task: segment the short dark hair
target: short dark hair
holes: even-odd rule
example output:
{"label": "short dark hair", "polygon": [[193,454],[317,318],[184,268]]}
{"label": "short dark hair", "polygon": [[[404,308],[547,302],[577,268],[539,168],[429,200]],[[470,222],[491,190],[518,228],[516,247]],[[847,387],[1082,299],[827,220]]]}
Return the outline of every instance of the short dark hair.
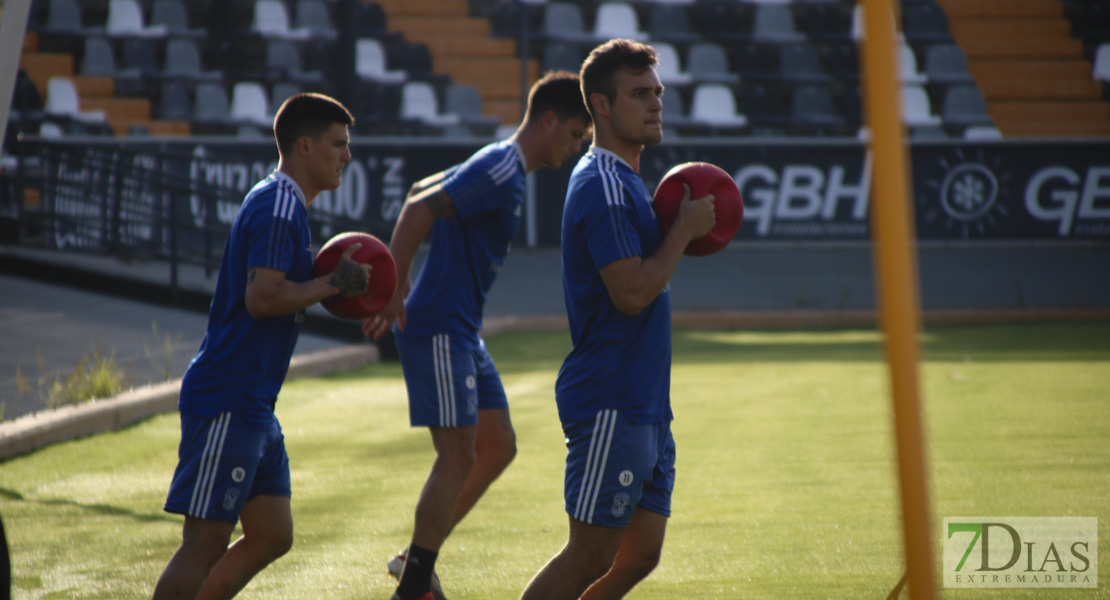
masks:
{"label": "short dark hair", "polygon": [[273,127],[277,144],[282,155],[290,153],[300,137],[305,136],[317,139],[337,123],[351,127],[354,123],[354,118],[342,103],[326,95],[314,93],[301,93],[288,98],[277,111]]}
{"label": "short dark hair", "polygon": [[602,93],[611,101],[615,100],[616,93],[615,74],[621,70],[627,70],[637,74],[656,66],[658,61],[655,51],[651,46],[629,39],[613,39],[593,49],[583,63],[580,76],[583,96],[588,109],[593,117],[593,108],[589,99],[593,93]]}
{"label": "short dark hair", "polygon": [[525,117],[526,121],[530,123],[538,119],[549,110],[554,110],[561,122],[570,118],[581,117],[589,124],[590,115],[583,101],[578,75],[564,70],[546,72],[532,87],[529,93],[527,113]]}

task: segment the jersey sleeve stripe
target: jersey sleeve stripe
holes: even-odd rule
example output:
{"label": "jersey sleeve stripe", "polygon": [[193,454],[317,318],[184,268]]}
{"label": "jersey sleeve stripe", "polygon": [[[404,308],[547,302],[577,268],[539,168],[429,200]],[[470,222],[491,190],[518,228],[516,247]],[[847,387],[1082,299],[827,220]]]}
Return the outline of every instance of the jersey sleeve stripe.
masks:
{"label": "jersey sleeve stripe", "polygon": [[636,252],[633,245],[628,238],[627,233],[621,222],[623,215],[622,207],[624,203],[624,194],[623,185],[610,157],[602,156],[599,161],[599,173],[601,177],[606,198],[610,220],[617,244],[624,256],[634,256]]}
{"label": "jersey sleeve stripe", "polygon": [[495,184],[499,185],[511,177],[515,169],[517,161],[517,156],[510,145],[509,150],[500,162],[490,169],[489,173]]}

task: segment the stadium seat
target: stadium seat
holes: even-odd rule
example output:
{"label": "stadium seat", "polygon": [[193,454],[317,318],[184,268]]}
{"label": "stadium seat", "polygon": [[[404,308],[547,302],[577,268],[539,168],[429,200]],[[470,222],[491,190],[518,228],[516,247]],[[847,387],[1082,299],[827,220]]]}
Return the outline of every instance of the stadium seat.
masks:
{"label": "stadium seat", "polygon": [[484,115],[482,99],[478,89],[468,84],[452,84],[447,88],[445,96],[445,113],[457,115],[462,123],[468,127],[472,133],[485,136],[492,136],[501,122],[498,117]]}
{"label": "stadium seat", "polygon": [[338,32],[332,24],[327,5],[320,0],[297,0],[295,24],[298,30],[308,30],[313,37],[332,39],[337,38]]}
{"label": "stadium seat", "polygon": [[905,124],[912,127],[921,126],[939,126],[942,121],[940,116],[933,114],[931,104],[927,93],[924,88],[918,85],[909,84],[901,86],[901,97],[902,119]]}
{"label": "stadium seat", "polygon": [[987,110],[986,100],[979,88],[974,85],[957,85],[950,87],[946,90],[942,116],[945,125],[958,126],[993,125],[993,120]]}
{"label": "stadium seat", "polygon": [[221,84],[213,82],[201,82],[196,86],[192,120],[196,122],[213,123],[225,123],[229,121],[229,100],[225,89]]}
{"label": "stadium seat", "polygon": [[725,2],[716,2],[700,3],[696,6],[701,9],[700,32],[704,38],[724,43],[741,43],[750,37],[750,23],[747,22],[744,9],[739,2],[727,1]]}
{"label": "stadium seat", "polygon": [[791,43],[782,45],[780,52],[780,78],[785,81],[800,83],[822,83],[830,81],[832,77],[825,73],[816,49],[808,43]]}
{"label": "stadium seat", "polygon": [[648,38],[648,34],[640,29],[638,17],[634,7],[626,2],[613,1],[599,3],[595,17],[595,25],[593,31],[595,38],[602,40],[607,40],[617,38],[624,38],[644,41]]}
{"label": "stadium seat", "polygon": [[197,45],[193,40],[185,38],[172,38],[167,41],[165,51],[165,58],[161,74],[166,77],[196,80],[208,80],[221,79],[223,75],[221,71],[204,69],[202,64],[200,51]]}
{"label": "stadium seat", "polygon": [[86,32],[83,23],[83,13],[77,0],[50,0],[46,20],[41,29],[45,32],[64,34],[80,34]]}
{"label": "stadium seat", "polygon": [[904,5],[902,12],[903,27],[902,32],[906,40],[913,43],[951,42],[952,38],[948,25],[948,21],[943,9],[933,2],[922,2]]}
{"label": "stadium seat", "polygon": [[831,93],[827,87],[819,85],[807,85],[799,85],[794,89],[791,110],[791,121],[796,127],[796,131],[804,134],[817,135],[838,135],[842,134],[847,121],[836,110]]}
{"label": "stadium seat", "polygon": [[115,77],[117,72],[114,53],[111,43],[106,38],[89,36],[84,39],[84,50],[80,66],[80,74],[88,76]]}
{"label": "stadium seat", "polygon": [[753,39],[757,41],[790,42],[803,41],[806,36],[796,30],[792,14],[787,6],[776,4],[761,4],[756,7],[753,20],[752,33]]}
{"label": "stadium seat", "polygon": [[400,70],[387,70],[385,50],[377,39],[371,38],[361,38],[356,41],[355,56],[355,70],[358,78],[385,83],[403,83],[407,77],[406,71]]}
{"label": "stadium seat", "polygon": [[48,80],[44,111],[48,115],[67,117],[90,123],[103,123],[105,119],[105,112],[101,110],[93,111],[84,111],[80,109],[78,92],[71,78],[54,76]]}
{"label": "stadium seat", "polygon": [[672,44],[664,42],[652,42],[651,46],[655,49],[658,62],[657,67],[657,73],[662,83],[667,86],[674,85],[684,85],[692,83],[694,79],[693,74],[682,70],[678,53]]}
{"label": "stadium seat", "polygon": [[912,48],[907,44],[903,42],[898,45],[900,72],[900,79],[903,84],[918,84],[925,83],[929,78],[919,70],[916,56]]}
{"label": "stadium seat", "polygon": [[582,62],[582,58],[580,53],[576,44],[559,41],[550,41],[544,44],[543,61],[543,68],[546,70],[566,70],[572,72],[578,72]]}
{"label": "stadium seat", "polygon": [[1101,81],[1105,83],[1110,83],[1110,44],[1100,44],[1097,49],[1094,56],[1093,63],[1092,77],[1094,80]]}
{"label": "stadium seat", "polygon": [[732,64],[736,65],[744,81],[777,81],[781,76],[780,45],[773,43],[744,43],[734,48]]}
{"label": "stadium seat", "polygon": [[663,105],[662,112],[663,123],[664,127],[673,126],[673,127],[682,128],[689,126],[692,122],[686,111],[682,96],[677,90],[667,90],[662,100]]}
{"label": "stadium seat", "polygon": [[795,22],[798,28],[806,34],[809,39],[817,41],[830,42],[839,42],[851,40],[851,12],[847,9],[850,5],[843,2],[831,1],[819,1],[817,2],[799,2],[794,4],[796,9]]}
{"label": "stadium seat", "polygon": [[460,123],[459,115],[440,113],[435,91],[430,83],[417,81],[410,81],[405,83],[402,89],[400,115],[403,119],[414,120],[426,124],[436,126],[445,126]]}
{"label": "stadium seat", "polygon": [[277,78],[287,78],[300,83],[318,83],[324,80],[323,71],[303,71],[301,55],[297,46],[286,40],[270,40],[267,45],[266,67],[281,74]]}
{"label": "stadium seat", "polygon": [[150,25],[155,26],[164,26],[169,35],[178,36],[182,35],[200,37],[204,36],[205,32],[203,28],[190,28],[187,9],[181,0],[155,0],[151,9]]}
{"label": "stadium seat", "polygon": [[690,111],[690,117],[692,121],[706,124],[714,127],[741,128],[749,124],[746,116],[737,112],[735,96],[730,88],[726,85],[714,83],[699,84],[694,90]]}
{"label": "stadium seat", "polygon": [[585,32],[582,15],[578,5],[565,2],[557,2],[553,1],[547,3],[544,7],[542,34],[549,40],[561,40],[573,42],[593,42],[597,40],[591,35]]}
{"label": "stadium seat", "polygon": [[281,0],[254,0],[254,15],[251,30],[256,33],[266,37],[275,37],[297,39],[306,39],[312,36],[308,29],[291,29],[289,25],[289,15],[285,3]]}
{"label": "stadium seat", "polygon": [[247,123],[261,125],[267,125],[271,123],[272,119],[269,109],[266,91],[260,83],[246,81],[239,81],[233,86],[229,109],[229,116],[231,120],[241,123]]}
{"label": "stadium seat", "polygon": [[123,39],[122,48],[118,69],[144,78],[158,76],[161,72],[156,62],[157,52],[156,48],[161,46],[161,41],[144,38],[131,37]]}
{"label": "stadium seat", "polygon": [[360,1],[355,3],[354,16],[354,35],[357,37],[370,37],[381,38],[386,32],[386,16],[379,3],[373,2]]}
{"label": "stadium seat", "polygon": [[269,107],[272,113],[276,114],[277,111],[285,101],[291,97],[301,93],[304,91],[298,84],[289,82],[277,82],[272,89],[270,95]]}
{"label": "stadium seat", "polygon": [[682,5],[662,3],[657,2],[650,7],[648,30],[651,39],[672,43],[690,43],[698,40],[701,36],[691,28],[687,6]]}
{"label": "stadium seat", "polygon": [[110,0],[105,31],[112,36],[131,36],[164,37],[167,33],[167,28],[161,25],[145,26],[143,20],[142,9],[137,0]]}
{"label": "stadium seat", "polygon": [[189,96],[184,84],[179,81],[174,80],[162,82],[160,100],[155,113],[159,119],[174,121],[186,121],[191,119],[193,115]]}
{"label": "stadium seat", "polygon": [[740,81],[740,74],[730,71],[726,54],[722,46],[713,42],[700,42],[690,46],[687,51],[686,60],[687,70],[697,82],[735,84]]}
{"label": "stadium seat", "polygon": [[[864,3],[857,3],[853,8],[851,24],[851,37],[858,42],[864,40],[865,36],[865,32],[864,17],[863,13],[864,7]],[[898,41],[904,41],[904,34],[895,27],[895,18],[893,12],[891,15],[891,28],[898,33],[895,34]]]}
{"label": "stadium seat", "polygon": [[974,79],[969,70],[966,55],[959,45],[952,43],[932,44],[926,51],[925,74],[930,82],[946,84],[963,83],[972,83]]}

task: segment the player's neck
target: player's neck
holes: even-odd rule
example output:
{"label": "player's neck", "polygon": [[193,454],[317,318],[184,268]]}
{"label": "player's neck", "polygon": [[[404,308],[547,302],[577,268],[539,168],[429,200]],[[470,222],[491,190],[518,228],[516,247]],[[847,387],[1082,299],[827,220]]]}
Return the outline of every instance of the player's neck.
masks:
{"label": "player's neck", "polygon": [[295,182],[301,190],[304,196],[306,209],[310,207],[320,190],[305,184],[312,179],[308,177],[307,169],[298,166],[295,162],[287,161],[283,159],[279,159],[279,163],[276,171],[283,173]]}
{"label": "player's neck", "polygon": [[644,148],[643,144],[636,143],[627,141],[610,134],[598,132],[594,142],[594,146],[606,150],[615,154],[624,160],[635,172],[639,173],[640,161],[640,157]]}

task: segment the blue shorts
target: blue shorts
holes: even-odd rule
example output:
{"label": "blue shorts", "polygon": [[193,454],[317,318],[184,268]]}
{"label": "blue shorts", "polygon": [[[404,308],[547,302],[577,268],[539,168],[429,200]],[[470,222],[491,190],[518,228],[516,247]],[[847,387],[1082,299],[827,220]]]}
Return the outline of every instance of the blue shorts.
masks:
{"label": "blue shorts", "polygon": [[240,512],[247,501],[260,495],[291,497],[289,462],[279,421],[274,417],[270,431],[253,430],[243,417],[225,412],[212,419],[182,413],[179,459],[164,508],[168,512],[233,523],[238,521]]}
{"label": "blue shorts", "polygon": [[565,501],[567,513],[581,522],[611,527],[627,527],[635,508],[639,506],[669,518],[671,497],[674,485],[676,449],[669,422],[642,425],[631,422],[616,410],[606,409],[598,412],[597,417],[591,420],[564,422],[563,427],[568,449],[565,478]]}
{"label": "blue shorts", "polygon": [[499,374],[480,337],[476,346],[460,337],[447,334],[437,334],[430,336],[413,336],[397,332],[395,339],[403,370],[409,398],[410,424],[415,426],[456,427],[476,426],[478,419],[478,410],[507,409],[509,404]]}

